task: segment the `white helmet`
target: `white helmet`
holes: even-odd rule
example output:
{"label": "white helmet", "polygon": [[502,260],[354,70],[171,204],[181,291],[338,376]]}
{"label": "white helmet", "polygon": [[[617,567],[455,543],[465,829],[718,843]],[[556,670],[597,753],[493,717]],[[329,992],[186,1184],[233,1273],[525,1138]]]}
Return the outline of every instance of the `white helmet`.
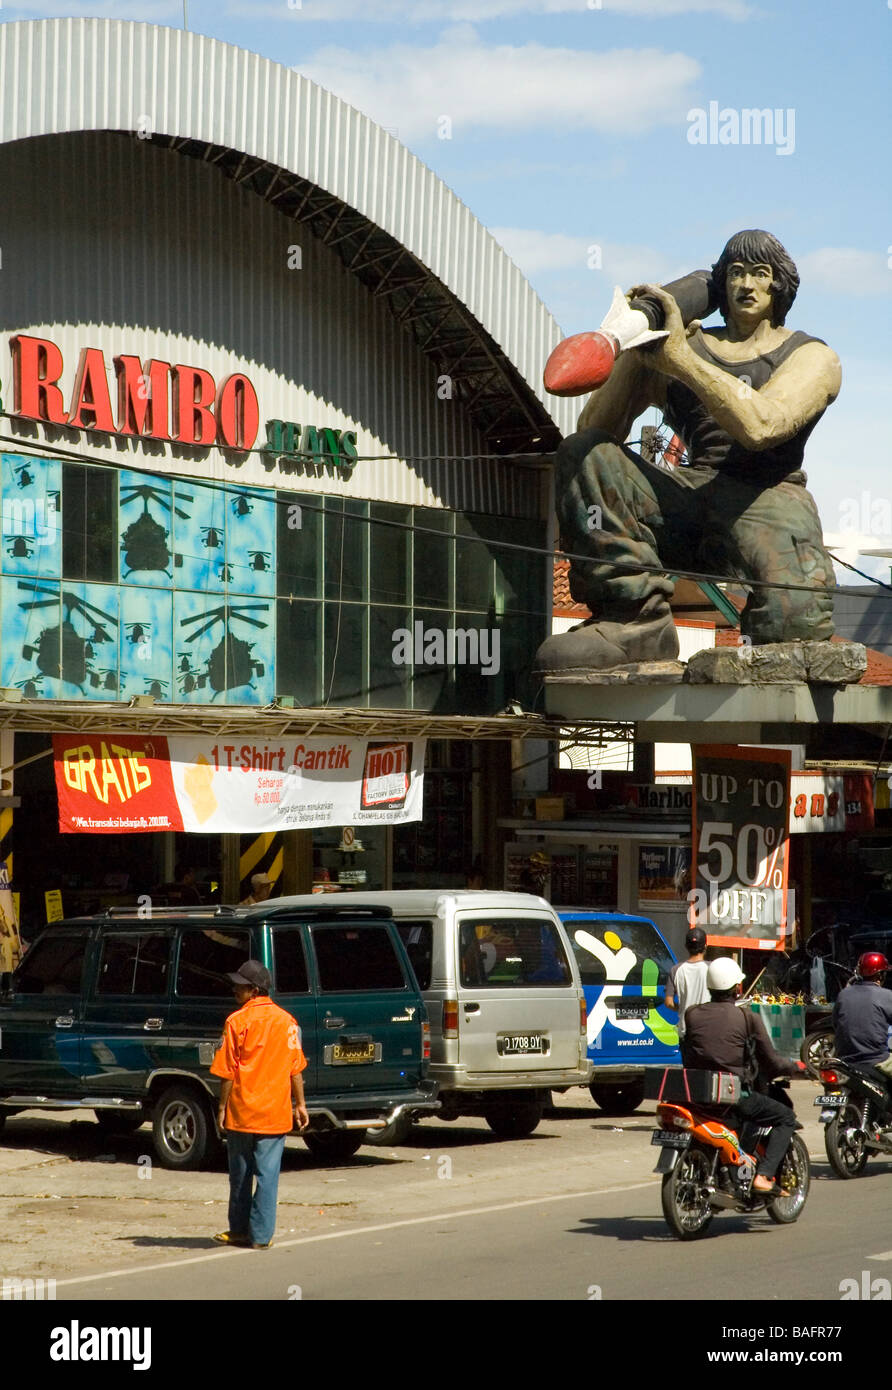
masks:
{"label": "white helmet", "polygon": [[744,975],[737,963],[729,957],[720,957],[709,964],[707,972],[707,986],[711,992],[722,992],[731,990],[743,981]]}

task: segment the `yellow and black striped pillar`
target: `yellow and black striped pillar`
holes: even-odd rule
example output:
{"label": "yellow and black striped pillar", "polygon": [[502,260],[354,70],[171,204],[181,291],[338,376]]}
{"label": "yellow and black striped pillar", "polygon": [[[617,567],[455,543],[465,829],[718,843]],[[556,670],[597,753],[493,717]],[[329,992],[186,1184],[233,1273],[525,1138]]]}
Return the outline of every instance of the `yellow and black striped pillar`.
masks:
{"label": "yellow and black striped pillar", "polygon": [[239,865],[240,891],[240,901],[251,893],[251,878],[254,873],[266,873],[273,882],[272,894],[276,893],[283,870],[284,852],[284,832],[265,832],[255,836],[242,836],[241,841]]}

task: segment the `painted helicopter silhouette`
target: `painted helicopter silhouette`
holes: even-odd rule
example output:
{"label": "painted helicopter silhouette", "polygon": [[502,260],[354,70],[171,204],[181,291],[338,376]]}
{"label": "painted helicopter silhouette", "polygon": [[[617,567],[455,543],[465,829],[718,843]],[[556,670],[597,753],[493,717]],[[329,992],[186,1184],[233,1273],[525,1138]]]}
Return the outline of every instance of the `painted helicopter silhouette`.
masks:
{"label": "painted helicopter silhouette", "polygon": [[203,623],[184,639],[191,643],[218,624],[222,624],[223,630],[220,640],[209,656],[203,669],[192,664],[189,652],[179,652],[178,677],[182,692],[187,693],[210,686],[213,691],[212,699],[227,690],[247,685],[253,688],[253,676],[264,676],[265,667],[261,661],[252,657],[251,652],[254,644],[235,635],[229,625],[234,622],[244,623],[258,629],[266,629],[270,624],[245,614],[256,611],[269,612],[269,603],[222,605],[182,620],[181,629],[196,623]]}
{"label": "painted helicopter silhouette", "polygon": [[[126,569],[124,577],[136,570],[163,572],[168,578],[172,577],[169,569],[171,553],[167,545],[169,531],[151,515],[149,508],[150,501],[169,513],[172,506],[167,489],[149,484],[122,487],[120,498],[121,508],[137,500],[143,501],[143,511],[123,534],[121,545]],[[173,512],[182,520],[190,520],[190,514],[173,503]],[[178,493],[178,500],[190,503],[194,501],[194,496]]]}
{"label": "painted helicopter silhouette", "polygon": [[[37,581],[21,580],[17,586],[20,591],[46,596],[17,604],[22,611],[31,612],[59,607],[60,600],[64,615],[62,622],[45,626],[35,641],[23,644],[22,655],[26,661],[35,660],[40,675],[55,678],[75,685],[84,693],[84,685],[88,682],[94,689],[103,684],[106,689],[117,689],[117,673],[104,667],[100,672],[94,665],[96,647],[116,640],[116,635],[106,629],[106,624],[118,628],[118,618],[80,598],[72,592],[55,588]],[[87,637],[78,632],[71,619],[77,614],[92,631]],[[111,676],[115,683],[108,684]]]}

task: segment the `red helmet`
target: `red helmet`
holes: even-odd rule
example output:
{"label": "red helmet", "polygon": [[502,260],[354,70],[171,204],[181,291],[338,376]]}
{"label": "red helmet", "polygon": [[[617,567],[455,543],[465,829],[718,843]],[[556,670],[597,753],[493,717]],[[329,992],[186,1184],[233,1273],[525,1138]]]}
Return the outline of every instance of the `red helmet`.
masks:
{"label": "red helmet", "polygon": [[859,976],[863,979],[870,979],[886,973],[890,969],[888,959],[881,953],[873,951],[862,954],[859,958],[857,968]]}

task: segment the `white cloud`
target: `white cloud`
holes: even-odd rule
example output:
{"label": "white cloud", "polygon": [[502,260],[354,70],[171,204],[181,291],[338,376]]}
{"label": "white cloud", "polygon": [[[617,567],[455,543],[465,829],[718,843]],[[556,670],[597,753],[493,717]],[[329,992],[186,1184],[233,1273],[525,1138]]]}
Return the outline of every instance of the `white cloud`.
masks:
{"label": "white cloud", "polygon": [[449,116],[454,140],[473,129],[549,132],[590,131],[615,134],[639,134],[666,122],[682,120],[689,101],[688,89],[700,75],[700,66],[693,58],[652,48],[591,52],[531,43],[520,46],[485,44],[470,26],[460,25],[446,31],[432,46],[420,47],[403,43],[359,53],[333,45],[319,50],[296,69],[398,134],[401,140],[437,138],[439,118]]}
{"label": "white cloud", "polygon": [[[757,12],[749,0],[599,0],[510,0],[448,0],[448,18],[454,22],[483,22],[504,17],[588,13],[596,20],[598,13],[611,13],[650,18],[672,18],[685,14],[712,14],[735,22],[749,18]],[[444,20],[444,0],[376,0],[371,4],[366,0],[304,0],[290,4],[283,0],[272,3],[258,3],[254,0],[229,0],[225,13],[256,19],[297,19],[303,22],[341,22],[354,19],[369,23],[436,23]]]}
{"label": "white cloud", "polygon": [[827,247],[802,255],[797,262],[803,284],[829,292],[861,297],[888,294],[892,289],[892,246],[885,252],[872,252],[849,247]]}
{"label": "white cloud", "polygon": [[[527,277],[549,272],[576,269],[588,275],[599,277],[605,293],[604,312],[608,307],[613,285],[618,283],[625,288],[644,281],[664,283],[686,272],[662,252],[650,247],[604,241],[596,233],[589,237],[542,232],[534,229],[491,227],[491,232]],[[594,284],[585,283],[588,293],[595,293]]]}

